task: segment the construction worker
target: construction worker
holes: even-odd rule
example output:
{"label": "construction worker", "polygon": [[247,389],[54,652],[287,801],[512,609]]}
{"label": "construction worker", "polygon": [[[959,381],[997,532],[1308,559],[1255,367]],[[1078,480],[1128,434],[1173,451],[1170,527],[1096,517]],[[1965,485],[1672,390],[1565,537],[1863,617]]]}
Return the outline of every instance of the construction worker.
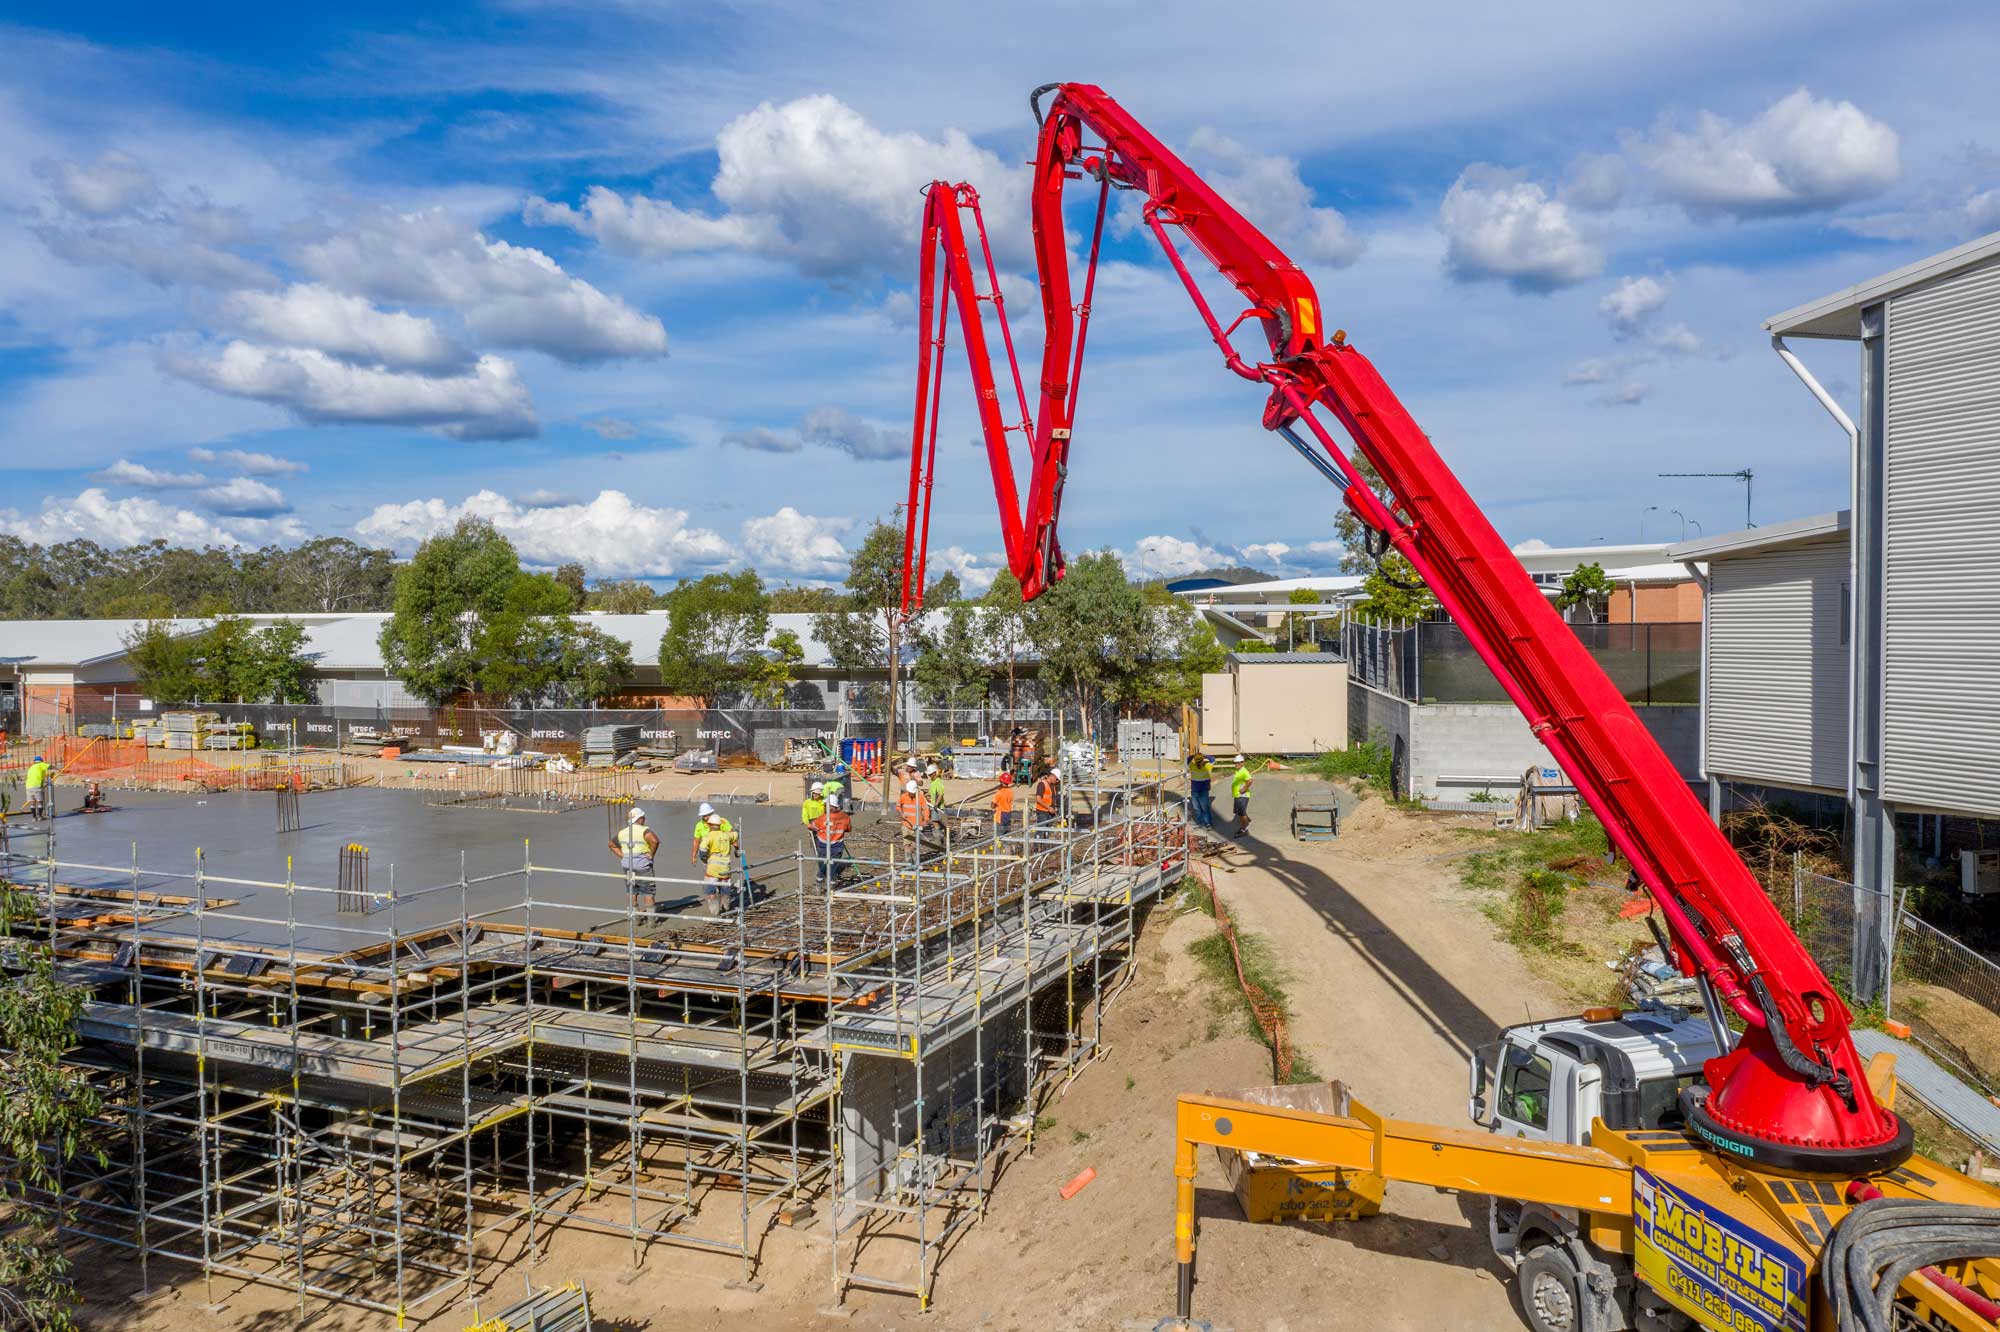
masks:
{"label": "construction worker", "polygon": [[823,795],[830,803],[844,799],[846,780],[849,770],[845,763],[836,763],[831,775],[823,784]]}
{"label": "construction worker", "polygon": [[1053,821],[1056,816],[1058,791],[1060,784],[1060,776],[1053,765],[1048,765],[1035,783],[1034,794],[1033,822],[1040,824]]}
{"label": "construction worker", "polygon": [[1213,817],[1211,787],[1213,774],[1213,762],[1204,754],[1197,752],[1190,756],[1188,763],[1188,772],[1190,787],[1190,799],[1195,825],[1204,828],[1213,828]]}
{"label": "construction worker", "polygon": [[1230,783],[1235,823],[1232,835],[1239,837],[1246,835],[1250,822],[1249,810],[1250,794],[1253,781],[1247,758],[1239,753],[1230,760],[1238,765]]}
{"label": "construction worker", "polygon": [[838,797],[827,799],[824,808],[813,828],[816,855],[820,868],[820,874],[828,887],[834,886],[851,863],[845,849],[845,838],[851,827],[851,818],[842,807]]}
{"label": "construction worker", "polygon": [[1003,835],[1011,831],[1013,825],[1016,791],[1012,785],[1004,783],[996,787],[992,800],[992,808],[994,816],[996,833]]}
{"label": "construction worker", "polygon": [[[690,864],[700,864],[703,840],[708,830],[710,816],[720,818],[713,805],[703,801],[699,807],[696,821],[694,825],[690,856]],[[721,825],[726,831],[732,827],[727,819],[722,819]]]}
{"label": "construction worker", "polygon": [[27,811],[32,818],[45,819],[49,817],[47,799],[49,779],[52,771],[51,765],[40,755],[35,755],[25,774]]}
{"label": "construction worker", "polygon": [[920,847],[921,836],[929,827],[932,821],[930,805],[917,781],[912,777],[905,781],[902,793],[898,796],[897,805],[905,841],[915,849]]}
{"label": "construction worker", "polygon": [[610,849],[619,856],[620,867],[626,871],[634,912],[658,915],[660,911],[656,882],[652,876],[660,843],[658,835],[646,826],[646,813],[636,806],[629,811],[627,822],[609,842]]}
{"label": "construction worker", "polygon": [[720,814],[712,811],[705,818],[700,845],[705,864],[705,902],[710,915],[720,916],[728,906],[737,861],[738,833]]}
{"label": "construction worker", "polygon": [[931,806],[935,810],[942,810],[947,803],[944,782],[939,766],[934,762],[927,767],[928,783],[926,794]]}
{"label": "construction worker", "polygon": [[825,783],[818,781],[810,783],[807,798],[802,802],[801,815],[801,824],[809,828],[824,814],[826,808],[825,791]]}
{"label": "construction worker", "polygon": [[82,809],[86,813],[92,813],[103,812],[108,809],[100,782],[93,780],[88,783]]}

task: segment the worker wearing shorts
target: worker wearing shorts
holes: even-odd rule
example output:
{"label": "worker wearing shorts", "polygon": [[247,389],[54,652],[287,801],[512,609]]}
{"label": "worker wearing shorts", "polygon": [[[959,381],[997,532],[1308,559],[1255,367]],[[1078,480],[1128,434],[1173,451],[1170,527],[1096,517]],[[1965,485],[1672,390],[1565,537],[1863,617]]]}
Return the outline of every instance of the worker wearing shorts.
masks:
{"label": "worker wearing shorts", "polygon": [[705,864],[705,901],[709,914],[719,916],[727,909],[733,893],[733,878],[736,867],[739,834],[716,812],[707,816],[705,829],[700,840],[700,848]]}
{"label": "worker wearing shorts", "polygon": [[611,839],[610,848],[619,855],[620,867],[626,871],[635,914],[658,914],[660,910],[656,881],[653,874],[660,838],[646,826],[646,813],[635,806],[628,815],[628,823]]}
{"label": "worker wearing shorts", "polygon": [[1231,833],[1239,837],[1246,835],[1250,820],[1249,812],[1250,794],[1253,781],[1246,757],[1238,753],[1233,760],[1238,766],[1231,780],[1231,788],[1235,826]]}
{"label": "worker wearing shorts", "polygon": [[27,811],[31,817],[38,819],[49,818],[48,798],[52,768],[43,756],[36,755],[25,773],[26,803]]}

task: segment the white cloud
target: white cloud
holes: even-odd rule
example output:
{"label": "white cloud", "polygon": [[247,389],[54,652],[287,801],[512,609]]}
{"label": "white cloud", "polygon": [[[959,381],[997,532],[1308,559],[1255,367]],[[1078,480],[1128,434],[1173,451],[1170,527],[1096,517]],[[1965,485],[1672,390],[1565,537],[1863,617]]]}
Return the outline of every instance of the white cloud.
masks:
{"label": "white cloud", "polygon": [[224,289],[260,288],[275,285],[276,280],[264,267],[235,253],[190,239],[179,227],[170,223],[136,221],[118,225],[69,228],[44,225],[34,229],[45,245],[60,258],[82,265],[124,267],[161,286],[181,284]]}
{"label": "white cloud", "polygon": [[285,476],[301,474],[309,470],[307,464],[289,459],[280,458],[268,453],[235,449],[215,450],[203,447],[188,449],[189,459],[207,465],[221,464],[249,476]]}
{"label": "white cloud", "polygon": [[1292,158],[1257,153],[1211,129],[1199,128],[1188,138],[1188,156],[1203,168],[1204,178],[1255,226],[1301,257],[1342,268],[1356,261],[1366,243],[1351,231],[1344,216],[1335,208],[1315,206],[1313,192],[1300,178],[1297,164]]}
{"label": "white cloud", "polygon": [[34,165],[35,174],[48,184],[54,196],[67,212],[100,219],[127,213],[159,197],[159,185],[149,170],[128,154],[111,150],[89,165],[63,160],[43,160]]}
{"label": "white cloud", "polygon": [[355,526],[361,537],[406,551],[465,517],[483,518],[514,543],[526,562],[546,567],[579,560],[596,576],[664,576],[689,568],[725,563],[737,554],[731,544],[712,530],[689,527],[687,510],[637,504],[620,490],[604,490],[587,503],[526,507],[491,490],[482,490],[455,505],[438,498],[378,506]]}
{"label": "white cloud", "polygon": [[570,495],[545,488],[537,488],[517,497],[516,503],[524,508],[540,508],[577,505],[581,502]]}
{"label": "white cloud", "polygon": [[1285,562],[1285,557],[1293,552],[1294,548],[1287,543],[1274,541],[1247,545],[1241,548],[1241,554],[1245,562],[1255,565],[1267,563],[1274,566],[1282,566]]}
{"label": "white cloud", "polygon": [[872,424],[839,407],[826,406],[814,409],[807,414],[800,427],[800,436],[806,442],[838,448],[861,460],[897,459],[907,455],[906,443],[894,432]]}
{"label": "white cloud", "polygon": [[1648,335],[1647,339],[1650,344],[1670,356],[1681,356],[1694,355],[1702,350],[1701,339],[1684,323],[1677,322],[1655,328]]}
{"label": "white cloud", "polygon": [[1743,217],[1786,215],[1826,209],[1883,192],[1901,177],[1897,132],[1849,102],[1818,99],[1801,87],[1741,125],[1709,112],[1699,113],[1692,129],[1683,129],[1664,118],[1647,134],[1627,134],[1625,154],[1649,172],[1655,191],[1696,214],[1720,213]]}
{"label": "white cloud", "polygon": [[1643,402],[1650,388],[1646,385],[1636,382],[1628,382],[1606,396],[1601,400],[1610,405],[1637,406]]}
{"label": "white cloud", "polygon": [[1003,558],[998,555],[982,555],[968,551],[956,545],[951,545],[941,550],[932,549],[927,556],[927,568],[934,571],[949,570],[957,575],[963,587],[970,592],[981,593],[989,589],[998,573],[1005,567]]}
{"label": "white cloud", "polygon": [[223,319],[259,340],[293,348],[314,349],[355,364],[435,374],[464,370],[473,359],[428,318],[378,309],[366,299],[330,289],[318,283],[296,283],[279,292],[237,292],[223,303]]}
{"label": "white cloud", "polygon": [[1564,203],[1549,198],[1545,190],[1521,174],[1481,163],[1467,167],[1448,191],[1439,211],[1439,225],[1447,240],[1446,268],[1458,281],[1503,280],[1519,291],[1546,292],[1585,281],[1602,271],[1604,254],[1577,230]]}
{"label": "white cloud", "polygon": [[1945,195],[1932,194],[1907,208],[1858,218],[1839,219],[1836,225],[1856,234],[1881,240],[1942,242],[1961,240],[2000,230],[2000,187],[1982,190],[1968,189]]}
{"label": "white cloud", "polygon": [[532,437],[538,429],[531,397],[512,362],[492,354],[481,357],[468,375],[433,377],[354,366],[312,349],[272,349],[234,340],[213,357],[176,357],[167,363],[176,373],[216,391],[284,406],[309,423],[387,424],[428,427],[461,441]]}
{"label": "white cloud", "polygon": [[207,477],[200,473],[176,473],[157,470],[122,458],[95,474],[93,478],[113,485],[152,490],[185,489],[207,484]]}
{"label": "white cloud", "polygon": [[1565,386],[1585,386],[1604,382],[1611,373],[1611,368],[1604,359],[1592,358],[1577,363],[1565,373],[1562,382]]}
{"label": "white cloud", "polygon": [[542,251],[487,239],[438,208],[415,214],[374,213],[352,220],[338,231],[303,247],[301,264],[330,286],[359,292],[377,301],[445,306],[458,310],[472,333],[493,344],[539,351],[570,363],[583,363],[619,357],[654,357],[667,354],[667,336],[660,321],[568,274]]}
{"label": "white cloud", "polygon": [[1511,549],[1515,554],[1535,553],[1553,549],[1550,543],[1540,538],[1530,538],[1514,544]]}
{"label": "white cloud", "polygon": [[202,489],[197,497],[204,506],[216,513],[234,516],[267,518],[290,512],[292,507],[276,487],[247,477],[237,477],[219,485]]}
{"label": "white cloud", "polygon": [[1153,535],[1140,538],[1133,548],[1120,554],[1129,575],[1138,578],[1178,576],[1231,563],[1227,557],[1211,546],[1171,536]]}
{"label": "white cloud", "polygon": [[812,577],[827,577],[846,572],[849,556],[841,536],[853,526],[852,518],[825,518],[804,514],[789,505],[767,516],[745,521],[740,532],[745,561],[762,572],[775,572]]}
{"label": "white cloud", "polygon": [[1623,277],[1599,303],[1598,311],[1610,324],[1615,337],[1625,340],[1636,336],[1653,315],[1665,306],[1668,298],[1668,286],[1651,276]]}
{"label": "white cloud", "polygon": [[[1026,174],[951,129],[934,141],[912,132],[886,133],[834,96],[819,93],[776,106],[767,102],[728,123],[716,137],[719,167],[710,189],[723,211],[710,216],[660,199],[621,196],[600,186],[587,191],[580,209],[532,198],[522,214],[527,222],[568,227],[622,253],[647,256],[730,249],[789,261],[811,276],[838,278],[880,271],[907,273],[923,205],[920,190],[935,179],[976,183],[989,218],[1018,219],[1026,212]],[[1026,228],[1004,225],[993,232],[1004,263],[1026,256]]]}
{"label": "white cloud", "polygon": [[293,543],[306,537],[305,528],[295,520],[231,519],[218,521],[187,509],[173,508],[148,497],[110,498],[104,490],[92,487],[70,498],[45,498],[39,513],[24,515],[10,509],[0,509],[0,532],[43,546],[71,540],[87,540],[115,548],[157,540],[184,547],[231,547],[269,542]]}
{"label": "white cloud", "polygon": [[1624,158],[1615,153],[1594,153],[1581,156],[1572,163],[1559,190],[1558,197],[1566,204],[1588,211],[1603,211],[1614,207],[1624,199],[1631,171]]}

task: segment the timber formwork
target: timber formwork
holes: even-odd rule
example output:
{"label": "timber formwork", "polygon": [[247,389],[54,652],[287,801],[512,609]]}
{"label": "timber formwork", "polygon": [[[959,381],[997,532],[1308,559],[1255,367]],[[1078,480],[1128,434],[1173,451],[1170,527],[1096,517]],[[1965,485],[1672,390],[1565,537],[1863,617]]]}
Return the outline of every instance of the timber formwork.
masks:
{"label": "timber formwork", "polygon": [[753,887],[719,918],[698,913],[699,880],[653,879],[662,914],[646,912],[627,875],[537,865],[528,843],[516,868],[422,888],[373,892],[212,874],[198,851],[186,871],[63,861],[59,821],[0,829],[0,865],[19,920],[0,944],[0,965],[14,971],[46,947],[64,980],[89,989],[74,1056],[102,1089],[104,1166],[77,1157],[38,1204],[58,1211],[68,1241],[127,1252],[147,1288],[162,1263],[215,1281],[251,1281],[291,1291],[302,1314],[316,1301],[345,1301],[405,1320],[478,1296],[507,1263],[538,1260],[558,1226],[625,1235],[635,1265],[666,1249],[713,1254],[753,1289],[769,1229],[826,1215],[835,1303],[854,1287],[903,1293],[926,1305],[945,1243],[982,1213],[1005,1155],[1033,1148],[1037,1111],[1102,1051],[1104,1007],[1129,980],[1145,908],[1181,875],[1188,847],[1183,802],[1165,781],[1109,774],[1071,791],[1062,817],[995,835],[977,817],[944,819],[918,844],[848,868],[834,883],[805,849],[742,867]]}

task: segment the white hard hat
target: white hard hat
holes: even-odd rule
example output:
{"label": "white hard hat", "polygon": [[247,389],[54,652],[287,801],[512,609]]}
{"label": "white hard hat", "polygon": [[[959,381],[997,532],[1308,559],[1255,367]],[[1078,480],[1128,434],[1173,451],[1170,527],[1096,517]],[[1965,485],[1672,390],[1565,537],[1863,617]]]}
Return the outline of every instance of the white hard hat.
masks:
{"label": "white hard hat", "polygon": [[934,762],[927,765],[926,771],[930,773],[935,774],[939,772],[939,766]]}
{"label": "white hard hat", "polygon": [[1246,758],[1243,754],[1239,753],[1232,757],[1229,761],[1238,764],[1242,764],[1247,762]]}
{"label": "white hard hat", "polygon": [[840,798],[838,794],[828,794],[825,801],[826,807],[830,810],[837,810],[840,806]]}
{"label": "white hard hat", "polygon": [[820,781],[815,781],[810,784],[810,791],[814,793],[819,793],[824,791],[825,787],[825,783]]}
{"label": "white hard hat", "polygon": [[906,783],[905,789],[906,793],[915,794],[919,792],[919,786],[916,781],[912,780]]}
{"label": "white hard hat", "polygon": [[628,821],[634,823],[643,821],[646,817],[644,810],[635,806],[629,813],[628,817]]}
{"label": "white hard hat", "polygon": [[718,825],[723,821],[722,815],[712,810],[705,817],[710,824]]}
{"label": "white hard hat", "polygon": [[714,806],[704,801],[699,807],[698,814],[702,818],[716,813]]}

